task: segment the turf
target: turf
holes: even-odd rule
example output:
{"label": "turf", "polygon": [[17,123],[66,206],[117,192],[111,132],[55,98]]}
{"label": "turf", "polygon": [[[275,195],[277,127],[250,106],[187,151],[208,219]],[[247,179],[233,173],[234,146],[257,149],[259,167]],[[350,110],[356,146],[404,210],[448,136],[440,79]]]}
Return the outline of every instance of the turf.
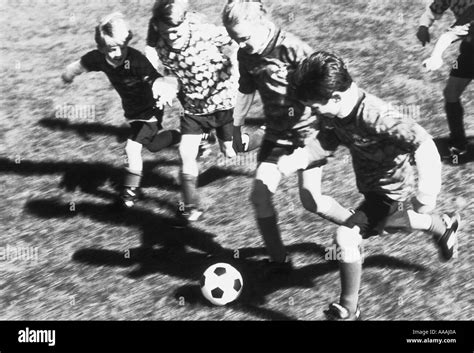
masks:
{"label": "turf", "polygon": [[[144,200],[131,212],[122,215],[111,208],[125,157],[124,147],[127,131],[118,97],[102,73],[83,75],[70,86],[64,86],[59,79],[63,67],[94,48],[94,27],[99,17],[115,10],[123,11],[130,20],[135,36],[131,46],[143,50],[151,1],[109,2],[43,0],[14,2],[1,0],[0,28],[1,51],[0,168],[0,247],[37,249],[36,260],[1,261],[0,320],[322,320],[325,306],[337,298],[339,287],[337,264],[324,258],[326,248],[330,245],[335,226],[304,210],[300,204],[295,177],[285,179],[275,197],[283,237],[297,269],[291,277],[284,279],[262,279],[260,261],[265,254],[248,199],[255,167],[255,155],[246,156],[245,160],[223,161],[215,145],[210,156],[200,161],[201,177],[199,190],[207,216],[205,220],[186,230],[177,230],[170,226],[180,196],[178,179],[179,159],[176,147],[157,154],[145,153]],[[427,74],[421,68],[421,61],[430,54],[433,42],[424,49],[416,40],[417,17],[425,10],[423,1],[328,1],[289,0],[267,2],[269,13],[279,25],[306,40],[316,49],[333,51],[344,57],[354,78],[362,87],[392,103],[420,113],[415,117],[441,143],[447,134],[443,105],[442,91],[449,69],[447,65],[439,73]],[[364,318],[370,320],[473,320],[473,312],[473,164],[443,167],[443,189],[439,199],[439,210],[445,212],[459,211],[464,219],[458,258],[447,264],[439,262],[436,249],[429,236],[421,233],[397,234],[371,240],[364,245],[365,256],[361,302]],[[201,298],[198,286],[200,275],[213,259],[208,256],[224,250],[244,274],[244,292],[237,302],[227,307],[212,307]],[[355,207],[360,200],[347,150],[341,149],[325,171],[323,189],[347,207]],[[217,24],[223,1],[195,1],[195,8]],[[473,85],[464,94],[467,132],[473,134]],[[165,127],[178,127],[177,104],[165,114]],[[435,38],[454,20],[450,13],[435,25],[432,32]],[[250,113],[255,126],[262,116],[261,105],[257,103]],[[446,56],[449,63],[457,56],[454,46]],[[72,114],[68,106],[83,106],[85,110]]]}

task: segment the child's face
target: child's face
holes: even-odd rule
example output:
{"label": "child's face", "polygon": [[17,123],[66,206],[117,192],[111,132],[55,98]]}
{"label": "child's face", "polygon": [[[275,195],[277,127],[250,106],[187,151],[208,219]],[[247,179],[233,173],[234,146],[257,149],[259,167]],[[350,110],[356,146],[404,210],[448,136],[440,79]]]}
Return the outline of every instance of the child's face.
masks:
{"label": "child's face", "polygon": [[271,30],[270,26],[263,24],[258,24],[245,21],[232,27],[228,27],[227,30],[231,38],[236,41],[239,45],[241,49],[245,50],[248,54],[260,54],[264,51],[268,44]]}
{"label": "child's face", "polygon": [[188,24],[185,20],[184,22],[177,26],[171,26],[164,23],[160,23],[155,27],[161,36],[169,46],[175,49],[179,49],[185,46],[188,38],[189,32],[189,28]]}
{"label": "child's face", "polygon": [[302,103],[308,106],[317,113],[327,116],[334,117],[338,117],[341,111],[341,107],[342,103],[341,98],[336,92],[329,100],[325,101],[318,101],[314,100],[305,102]]}
{"label": "child's face", "polygon": [[118,46],[110,46],[106,48],[106,54],[109,60],[115,64],[121,64],[122,62],[125,58],[127,51],[127,47],[125,46],[120,46],[116,45]]}

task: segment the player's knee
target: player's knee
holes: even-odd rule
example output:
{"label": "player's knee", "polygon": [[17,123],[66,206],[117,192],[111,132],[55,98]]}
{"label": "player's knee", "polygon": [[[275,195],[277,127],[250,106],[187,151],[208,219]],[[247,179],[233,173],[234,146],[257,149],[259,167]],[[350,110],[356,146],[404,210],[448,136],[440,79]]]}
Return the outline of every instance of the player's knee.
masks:
{"label": "player's knee", "polygon": [[340,226],[337,230],[334,240],[338,250],[338,257],[342,262],[347,263],[352,263],[361,261],[362,257],[361,250],[362,238],[359,232],[358,227],[350,228],[344,226]]}

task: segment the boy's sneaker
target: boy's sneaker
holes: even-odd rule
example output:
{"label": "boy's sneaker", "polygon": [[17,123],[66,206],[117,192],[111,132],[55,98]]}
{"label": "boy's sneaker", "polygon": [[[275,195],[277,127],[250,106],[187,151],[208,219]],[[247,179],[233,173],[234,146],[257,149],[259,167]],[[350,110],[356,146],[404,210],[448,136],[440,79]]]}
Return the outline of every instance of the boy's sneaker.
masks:
{"label": "boy's sneaker", "polygon": [[267,259],[263,260],[264,270],[263,269],[263,274],[266,278],[267,276],[280,275],[289,275],[294,269],[290,256],[286,256],[285,261],[283,262],[277,262]]}
{"label": "boy's sneaker", "polygon": [[124,209],[130,209],[134,207],[139,199],[140,199],[141,195],[140,189],[135,187],[124,187],[124,188],[121,193],[120,197],[119,202],[120,207]]}
{"label": "boy's sneaker", "polygon": [[443,235],[439,239],[434,239],[436,244],[438,248],[439,254],[441,261],[446,262],[450,260],[453,256],[457,250],[457,233],[459,229],[461,220],[459,214],[457,214],[450,218],[448,215],[443,215],[443,219],[446,224],[447,229]]}
{"label": "boy's sneaker", "polygon": [[360,319],[361,312],[359,307],[358,306],[355,312],[356,313],[350,313],[350,311],[339,303],[331,303],[329,306],[328,310],[324,311],[325,314],[328,320],[333,321],[356,321]]}
{"label": "boy's sneaker", "polygon": [[189,223],[196,222],[203,219],[204,211],[194,206],[187,206],[183,208],[178,208],[176,215],[176,216],[178,220],[177,226],[185,227],[189,225]]}

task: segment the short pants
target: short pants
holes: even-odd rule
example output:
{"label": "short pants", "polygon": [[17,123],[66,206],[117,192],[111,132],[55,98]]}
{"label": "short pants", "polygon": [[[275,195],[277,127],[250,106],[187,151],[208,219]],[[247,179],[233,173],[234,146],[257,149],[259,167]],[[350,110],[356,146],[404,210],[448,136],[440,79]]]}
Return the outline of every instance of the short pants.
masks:
{"label": "short pants", "polygon": [[233,109],[221,111],[208,115],[202,115],[198,116],[185,114],[181,119],[181,135],[200,135],[205,132],[215,129],[218,138],[223,141],[232,141],[233,135]]}

